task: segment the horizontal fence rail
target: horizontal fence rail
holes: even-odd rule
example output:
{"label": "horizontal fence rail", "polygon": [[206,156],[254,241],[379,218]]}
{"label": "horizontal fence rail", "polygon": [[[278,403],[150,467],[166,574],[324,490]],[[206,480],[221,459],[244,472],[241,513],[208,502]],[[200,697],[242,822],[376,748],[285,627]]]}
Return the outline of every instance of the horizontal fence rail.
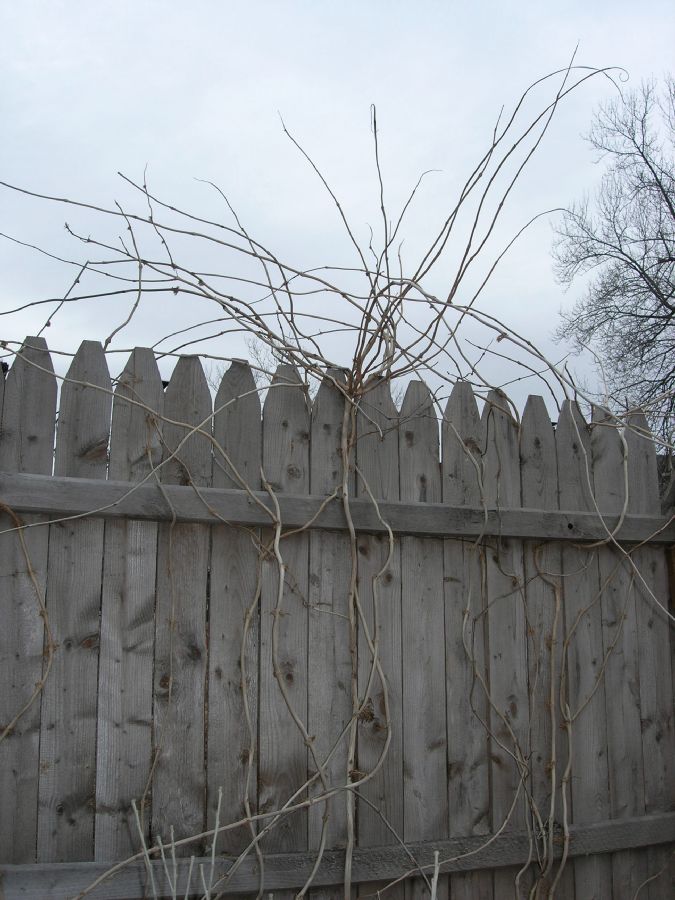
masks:
{"label": "horizontal fence rail", "polygon": [[[356,850],[354,854],[354,881],[366,885],[375,881],[395,880],[404,874],[410,879],[420,868],[431,874],[434,867],[434,854],[438,851],[441,874],[465,872],[475,869],[491,869],[524,864],[530,854],[530,841],[527,833],[515,833],[487,847],[482,836],[456,838],[443,841],[411,844],[405,848],[387,847]],[[133,900],[147,896],[149,879],[146,864],[136,861],[106,876],[111,867],[101,863],[68,863],[25,866],[0,866],[0,895],[3,900],[68,900],[100,879],[100,883],[86,895],[94,900]],[[569,854],[571,858],[665,844],[675,842],[675,813],[634,819],[618,820],[571,828]],[[300,854],[274,854],[266,857],[262,885],[266,891],[301,889],[315,866],[315,854]],[[229,895],[252,894],[261,888],[261,874],[256,860],[247,860],[235,869],[235,859],[216,857],[213,879]],[[175,876],[171,860],[167,869],[161,861],[152,862],[153,878],[158,894],[172,895],[172,887],[180,897],[185,895],[191,861],[178,858]],[[326,851],[312,883],[318,888],[339,885],[343,876],[345,851]],[[211,856],[194,859],[192,866],[211,872]],[[562,843],[560,839],[556,847],[556,859],[562,855]],[[190,893],[200,895],[201,889]]]}
{"label": "horizontal fence rail", "polygon": [[[386,888],[389,899],[408,900],[428,893],[429,867],[440,852],[439,898],[536,896],[632,898],[643,884],[651,900],[672,897],[668,868],[675,836],[675,746],[668,568],[675,522],[660,512],[656,454],[642,415],[623,428],[601,408],[587,423],[574,403],[565,402],[554,426],[541,398],[531,397],[517,422],[503,393],[491,391],[481,409],[469,384],[456,383],[442,412],[423,383],[412,381],[398,410],[386,379],[375,379],[346,403],[344,374],[332,369],[312,398],[293,367],[280,366],[270,385],[256,386],[250,366],[236,360],[211,392],[198,357],[182,357],[164,386],[152,351],[137,347],[113,381],[100,343],[85,342],[58,383],[45,341],[29,337],[0,387],[0,897],[74,897],[117,863],[120,869],[91,893],[96,897],[142,897],[151,868],[159,896],[171,893],[156,847],[174,837],[183,895],[191,854],[197,859],[191,895],[202,896],[199,866],[219,879],[234,863],[226,893],[256,893],[263,870],[265,890],[288,900],[312,878],[311,900],[342,897],[346,869],[361,896]],[[142,842],[152,849],[149,870],[139,853]]]}
{"label": "horizontal fence rail", "polygon": [[[160,489],[157,485],[49,476],[8,474],[0,471],[0,497],[17,513],[40,514],[44,516],[119,518],[206,524],[218,522],[231,525],[271,526],[276,514],[265,492],[167,485]],[[388,525],[396,534],[444,538],[473,538],[497,536],[574,542],[612,540],[622,543],[656,543],[671,544],[675,542],[675,520],[659,515],[631,515],[599,517],[595,512],[525,509],[484,509],[429,503],[381,502],[378,513],[368,499],[356,499],[351,502],[351,516],[355,530],[376,534],[386,533]],[[347,530],[349,526],[339,496],[327,503],[325,496],[298,496],[277,494],[279,509],[285,528],[303,528],[311,521],[311,529]]]}

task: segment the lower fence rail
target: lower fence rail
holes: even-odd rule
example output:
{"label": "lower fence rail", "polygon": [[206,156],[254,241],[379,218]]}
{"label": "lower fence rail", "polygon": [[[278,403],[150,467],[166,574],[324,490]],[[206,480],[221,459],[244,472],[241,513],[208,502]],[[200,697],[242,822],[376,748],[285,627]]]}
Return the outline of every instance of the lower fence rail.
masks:
{"label": "lower fence rail", "polygon": [[[154,882],[156,896],[202,896],[204,892],[200,867],[215,896],[221,889],[227,895],[246,894],[260,890],[261,875],[256,857],[252,855],[237,864],[235,859],[222,857],[179,858],[173,863],[167,850],[166,866],[159,858],[146,863],[141,852],[132,861],[119,863],[91,862],[15,865],[0,865],[0,900],[73,900],[84,896],[97,900],[133,900],[149,896],[149,885]],[[487,835],[452,838],[436,842],[413,843],[404,847],[384,847],[353,850],[352,883],[362,884],[419,876],[421,870],[430,876],[434,867],[434,853],[438,850],[441,874],[482,869],[492,869],[523,864],[530,857],[530,840],[526,833]],[[568,857],[575,857],[675,843],[675,812],[634,818],[620,819],[589,825],[569,826]],[[264,856],[264,891],[299,889],[306,883],[316,862],[316,854],[304,852]],[[316,887],[339,885],[343,881],[344,851],[326,851],[311,884]],[[555,843],[555,857],[560,858],[565,847],[562,828]],[[186,893],[190,876],[193,887]]]}

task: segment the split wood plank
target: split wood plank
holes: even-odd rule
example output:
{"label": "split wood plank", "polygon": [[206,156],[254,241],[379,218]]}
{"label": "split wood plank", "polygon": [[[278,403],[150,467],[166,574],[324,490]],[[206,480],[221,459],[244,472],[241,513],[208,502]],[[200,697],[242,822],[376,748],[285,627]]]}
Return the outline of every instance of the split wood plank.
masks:
{"label": "split wood plank", "polygon": [[[489,743],[486,728],[488,709],[485,691],[477,676],[478,672],[487,685],[485,642],[486,626],[480,552],[474,541],[445,540],[443,585],[445,609],[449,830],[451,836],[478,835],[487,842],[490,828]],[[481,473],[482,429],[475,396],[468,382],[456,382],[447,404],[442,425],[442,500],[449,505],[460,507],[478,506],[482,499]],[[453,900],[491,900],[494,896],[492,875],[488,872],[474,871],[453,875],[450,880],[450,894]]]}
{"label": "split wood plank", "polygon": [[[93,859],[96,781],[96,738],[101,589],[104,521],[93,517],[87,520],[55,522],[50,527],[46,605],[56,646],[53,667],[43,689],[40,737],[40,772],[37,852],[39,861],[58,862]],[[55,450],[55,473],[71,477],[106,478],[111,408],[111,384],[103,348],[99,342],[83,341],[62,384]]]}
{"label": "split wood plank", "polygon": [[[209,616],[209,672],[207,770],[208,800],[208,826],[214,828],[220,791],[222,790],[220,824],[247,818],[247,800],[249,812],[257,812],[257,769],[259,605],[259,531],[219,525],[212,528]],[[215,400],[213,484],[215,488],[241,488],[243,483],[253,489],[260,489],[261,445],[261,406],[252,372],[247,364],[235,360],[222,378]],[[217,844],[219,852],[239,854],[252,839],[251,829],[247,827],[223,833]]]}
{"label": "split wood plank", "polygon": [[[640,698],[639,703],[644,769],[644,807],[647,814],[669,809],[675,796],[675,742],[670,642],[671,624],[667,616],[669,593],[666,552],[663,548],[641,547],[632,552],[631,558],[636,570],[634,587],[636,607]],[[659,487],[655,447],[644,414],[640,413],[631,417],[624,433],[627,453],[628,510],[637,513],[659,508]],[[650,848],[647,852],[647,870],[650,875],[668,868],[672,851],[667,848]],[[648,884],[648,900],[668,900],[672,895],[672,880],[666,875]]]}
{"label": "split wood plank", "polygon": [[[81,863],[41,865],[0,865],[0,879],[3,889],[3,900],[71,900],[109,869],[106,863]],[[434,850],[439,850],[443,873],[466,871],[471,865],[486,870],[525,862],[530,852],[530,838],[525,832],[504,835],[486,844],[483,836],[457,837],[444,841],[413,844],[407,850],[429,871],[433,866]],[[575,858],[591,854],[606,854],[618,848],[643,847],[675,841],[675,814],[671,813],[633,819],[623,819],[583,826],[570,826],[570,854]],[[362,883],[395,878],[405,871],[413,878],[408,852],[399,846],[355,849],[353,858],[355,878]],[[94,900],[127,900],[147,897],[145,864],[139,859],[123,866],[88,895]],[[316,861],[316,853],[269,854],[266,863],[267,879],[271,890],[295,888],[305,883]],[[256,858],[249,856],[227,883],[227,895],[256,892],[259,881]],[[344,868],[344,851],[326,851],[314,881],[318,886],[339,884]],[[203,897],[202,881],[193,877],[201,865],[208,871],[211,863],[210,856],[194,859],[191,897]],[[171,894],[160,860],[151,862],[157,887],[163,894]],[[187,859],[177,859],[179,896],[184,896],[189,864]],[[215,872],[217,878],[229,871],[234,859],[217,857]],[[556,852],[561,853],[561,844],[557,844]]]}
{"label": "split wood plank", "polygon": [[[522,544],[516,540],[498,537],[485,545],[487,599],[489,606],[487,617],[489,656],[488,660],[490,699],[492,829],[496,830],[504,824],[507,832],[522,828],[524,821],[526,764],[523,759],[528,750],[529,711],[527,673],[527,655]],[[497,509],[517,507],[521,501],[518,427],[510,413],[506,396],[500,391],[490,391],[482,415],[484,439],[484,492],[487,503]],[[500,898],[512,895],[518,874],[516,870],[505,870],[494,873],[495,896]],[[522,757],[518,765],[512,754]]]}
{"label": "split wood plank", "polygon": [[[48,551],[48,526],[29,528],[22,533],[28,559],[24,554],[14,518],[2,513],[0,517],[0,531],[11,530],[0,536],[0,618],[3,624],[0,636],[0,735],[29,700],[42,678],[45,641],[43,621],[40,616],[40,601],[44,602]],[[57,387],[45,339],[27,336],[6,378],[0,434],[0,466],[4,471],[41,473],[50,476],[52,471]],[[0,741],[0,796],[5,814],[0,817],[0,860],[16,863],[35,862],[36,856],[39,762],[40,708],[42,699],[39,695]],[[48,519],[39,515],[22,515],[21,520],[28,526]],[[39,598],[30,576],[30,569],[34,572]],[[1,491],[0,498],[11,507],[11,502]]]}
{"label": "split wood plank", "polygon": [[[132,808],[132,800],[136,801],[143,824],[145,838],[149,839],[149,823],[145,804],[152,760],[154,627],[158,525],[153,522],[129,519],[106,521],[102,583],[97,753],[95,856],[99,861],[126,858],[138,848],[140,839]],[[150,475],[162,459],[161,420],[164,397],[162,383],[153,352],[146,348],[134,348],[117,382],[113,402],[109,460],[109,477],[137,483]]]}
{"label": "split wood plank", "polygon": [[[567,743],[561,720],[560,685],[564,639],[564,617],[561,569],[562,561],[560,545],[538,541],[528,541],[523,544],[528,645],[528,677],[530,697],[530,734],[529,765],[531,773],[532,802],[536,805],[539,821],[546,825],[562,819],[561,781],[567,764]],[[558,475],[554,429],[542,396],[529,396],[523,413],[520,431],[521,498],[524,507],[554,510],[558,505]],[[549,834],[544,851],[544,864],[533,869],[540,892],[547,892],[554,886],[561,896],[574,900],[575,894],[572,866],[568,866],[559,874],[554,864],[552,848],[553,836]]]}
{"label": "split wood plank", "polygon": [[[602,589],[601,599],[603,647],[606,658],[605,673],[610,816],[618,818],[638,816],[644,813],[644,776],[642,752],[637,622],[633,574],[629,562],[610,545],[599,548],[598,560]],[[629,500],[630,486],[627,479],[627,463],[625,443],[612,416],[599,407],[594,407],[591,437],[595,497],[601,515],[618,515]],[[612,872],[614,896],[632,896],[649,874],[645,855],[632,851],[623,851],[612,856]]]}
{"label": "split wood plank", "polygon": [[[258,804],[262,812],[280,808],[305,784],[308,772],[307,747],[304,737],[283,696],[284,691],[295,716],[307,727],[307,671],[309,534],[303,533],[281,540],[280,547],[283,562],[279,564],[272,551],[263,562],[260,636],[260,674]],[[309,487],[309,410],[306,389],[296,369],[287,365],[280,365],[274,376],[263,407],[263,468],[266,480],[273,492],[306,493]],[[284,816],[261,845],[266,853],[307,848],[307,811]],[[291,900],[291,895],[281,892],[275,900]],[[263,533],[267,543],[274,537],[270,529]]]}
{"label": "split wood plank", "polygon": [[[318,759],[323,762],[339,743],[325,769],[328,783],[331,788],[349,784],[348,764],[349,726],[352,715],[352,660],[356,665],[356,654],[352,657],[350,646],[349,593],[352,564],[352,556],[349,536],[341,532],[313,530],[310,535],[309,588],[308,703],[308,727]],[[342,431],[345,401],[335,382],[344,385],[345,375],[339,370],[329,370],[319,388],[312,407],[310,487],[313,494],[328,496],[343,485]],[[309,849],[317,850],[321,843],[324,815],[326,819],[325,847],[329,849],[345,848],[347,840],[347,793],[343,792],[309,810]],[[316,888],[310,892],[311,900],[343,900],[343,890]],[[344,461],[347,468],[347,489],[350,496],[354,493],[353,458]],[[320,780],[314,786],[312,794],[321,793],[322,787]],[[317,769],[310,758],[311,774]]]}
{"label": "split wood plank", "polygon": [[[371,679],[373,655],[368,645],[363,627],[359,629],[358,656],[358,695],[366,704],[360,717],[358,729],[357,769],[361,773],[370,773],[381,763],[379,770],[359,791],[357,803],[357,824],[359,845],[363,847],[392,844],[395,840],[385,821],[400,835],[403,828],[402,676],[400,548],[396,542],[391,549],[388,535],[359,534],[357,540],[358,564],[358,586],[362,611],[372,639],[377,642],[377,653],[384,675],[388,700],[388,718],[385,706],[385,686],[376,671]],[[356,459],[359,470],[356,487],[357,495],[369,499],[366,484],[374,501],[399,499],[398,413],[391,397],[389,381],[382,378],[373,381],[370,390],[362,397],[358,413]],[[401,884],[388,892],[392,900],[403,900],[404,890]],[[389,734],[390,740],[385,758],[381,760]]]}
{"label": "split wood plank", "polygon": [[[571,777],[568,787],[575,824],[579,826],[607,819],[609,815],[605,697],[605,682],[602,676],[603,646],[597,550],[563,545],[562,554],[565,624],[565,695],[570,708],[572,744]],[[559,501],[562,507],[571,504],[582,510],[593,510],[593,479],[590,432],[576,404],[565,400],[560,413],[555,434],[558,467]],[[573,862],[577,897],[592,896],[611,900],[611,862],[608,857],[580,857]]]}
{"label": "split wood plank", "polygon": [[[207,667],[206,616],[210,534],[208,526],[192,524],[160,525],[158,543],[154,686],[154,775],[152,783],[152,834],[168,841],[172,826],[177,839],[201,832],[205,824],[205,694]],[[212,459],[210,438],[212,405],[209,390],[199,359],[195,357],[180,357],[165,393],[164,407],[162,483],[190,484],[195,492],[211,483]],[[198,852],[199,844],[186,848],[187,853]],[[201,426],[202,434],[192,430]]]}
{"label": "split wood plank", "polygon": [[[401,540],[402,624],[402,672],[404,841],[409,842],[431,839],[444,840],[448,835],[447,745],[444,599],[441,587],[443,583],[443,541],[435,539],[404,536]],[[407,388],[400,413],[399,437],[400,499],[418,502],[441,502],[441,479],[439,461],[439,429],[431,393],[422,381],[412,381]],[[405,884],[405,900],[412,900],[429,893],[423,878],[416,878]],[[439,900],[448,896],[448,877],[438,882],[437,893]]]}

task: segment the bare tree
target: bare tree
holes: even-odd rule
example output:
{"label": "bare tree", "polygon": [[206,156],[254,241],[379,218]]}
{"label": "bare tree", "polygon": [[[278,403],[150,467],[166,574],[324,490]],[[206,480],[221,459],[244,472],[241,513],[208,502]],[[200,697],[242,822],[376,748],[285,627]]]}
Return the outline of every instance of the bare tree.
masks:
{"label": "bare tree", "polygon": [[568,287],[582,275],[591,273],[584,295],[563,316],[556,336],[594,349],[602,363],[603,377],[614,404],[619,408],[644,406],[653,426],[667,441],[673,437],[675,402],[675,77],[665,77],[661,92],[654,81],[643,83],[640,89],[623,93],[597,111],[587,140],[608,164],[593,200],[584,199],[566,210],[554,248],[557,276]]}

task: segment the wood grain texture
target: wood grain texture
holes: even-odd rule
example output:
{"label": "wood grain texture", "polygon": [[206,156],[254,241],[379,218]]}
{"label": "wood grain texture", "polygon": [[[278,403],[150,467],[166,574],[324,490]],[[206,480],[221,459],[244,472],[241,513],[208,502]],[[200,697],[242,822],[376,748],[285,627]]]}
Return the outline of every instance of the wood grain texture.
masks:
{"label": "wood grain texture", "polygon": [[[3,891],[3,900],[19,900],[30,896],[34,900],[69,900],[107,871],[106,863],[80,863],[24,866],[0,865],[0,881]],[[409,849],[425,868],[433,866],[433,850],[438,850],[444,863],[441,872],[463,872],[474,866],[488,871],[497,867],[523,863],[529,854],[529,838],[525,832],[504,835],[484,848],[484,836],[459,837],[440,842],[412,843]],[[632,819],[618,820],[571,828],[570,854],[577,858],[589,854],[605,854],[616,848],[636,847],[668,843],[675,840],[675,813]],[[395,878],[403,872],[410,872],[407,852],[397,846],[354,850],[354,871],[357,880],[372,887],[372,881]],[[314,864],[315,853],[269,854],[266,869],[268,887],[275,892],[300,887],[306,880]],[[96,900],[128,900],[147,897],[145,864],[139,860],[124,867],[89,895]],[[227,884],[227,896],[254,892],[258,889],[259,878],[255,858],[248,857]],[[344,867],[344,851],[327,851],[315,878],[318,886],[339,884]],[[162,862],[152,862],[156,884],[161,892],[170,893],[162,868]],[[188,860],[178,859],[179,888],[184,892],[187,878]],[[216,860],[216,877],[225,874],[233,862],[232,857]],[[197,871],[202,864],[208,873],[210,858],[195,858],[194,866]],[[200,897],[203,891],[200,883],[189,896]]]}
{"label": "wood grain texture", "polygon": [[[636,569],[635,592],[640,694],[639,703],[644,771],[644,807],[647,814],[670,809],[675,795],[675,741],[670,638],[672,638],[672,627],[665,612],[668,608],[669,591],[666,552],[663,548],[644,547],[634,550],[631,559]],[[624,432],[627,454],[628,510],[639,513],[657,508],[659,503],[659,488],[655,449],[644,414],[635,414],[629,421],[630,427]],[[667,866],[672,852],[669,848],[655,848],[647,851],[647,871],[652,875]],[[673,884],[667,875],[650,883],[647,896],[652,900],[667,900],[672,896]]]}
{"label": "wood grain texture", "polygon": [[[348,784],[348,727],[352,712],[351,690],[352,668],[348,601],[352,562],[348,534],[331,531],[312,531],[310,538],[309,584],[308,706],[308,729],[314,740],[314,746],[321,762],[328,757],[341,733],[346,732],[326,768],[328,784],[332,787]],[[321,385],[312,405],[310,487],[313,494],[330,495],[343,481],[341,448],[344,399],[332,379],[344,384],[344,373],[333,369]],[[327,815],[326,845],[328,849],[345,848],[347,839],[346,792],[310,809],[309,815],[309,847],[314,850],[320,846],[323,816]],[[311,891],[312,900],[342,900],[343,891],[317,888]],[[348,490],[353,492],[354,470],[347,475]],[[314,792],[322,789],[319,781]],[[313,773],[316,767],[310,763],[310,768]]]}
{"label": "wood grain texture", "polygon": [[[520,542],[498,537],[485,546],[486,565],[485,578],[489,607],[487,618],[489,653],[488,663],[491,702],[489,716],[491,732],[491,782],[492,828],[496,830],[510,817],[506,825],[506,831],[518,830],[524,824],[524,770],[515,763],[512,753],[527,754],[529,715],[527,672],[527,653],[522,546]],[[498,391],[490,391],[482,415],[484,439],[484,489],[487,502],[490,506],[513,508],[520,504],[520,470],[518,428],[509,411],[505,395]],[[502,871],[494,875],[495,896],[502,898],[514,894],[516,871]],[[521,794],[513,806],[518,790]]]}
{"label": "wood grain texture", "polygon": [[[296,714],[304,724],[307,720],[308,561],[309,534],[299,534],[281,541],[281,552],[286,570],[282,572],[274,557],[269,555],[263,563],[260,645],[259,810],[264,811],[280,808],[306,782],[308,769],[307,748],[302,734],[290,713],[281,691],[282,685]],[[306,390],[295,368],[283,365],[278,368],[268,392],[263,411],[263,468],[271,490],[305,494],[309,487],[309,412]],[[282,818],[263,844],[265,852],[307,848],[307,811]],[[273,646],[275,623],[277,631],[277,647],[276,660]],[[281,615],[277,604],[281,587]]]}
{"label": "wood grain texture", "polygon": [[[445,610],[449,825],[449,835],[487,835],[490,829],[489,744],[486,728],[488,709],[485,692],[474,673],[474,666],[487,684],[485,652],[486,624],[479,548],[470,541],[446,540],[444,544],[444,578],[443,585]],[[442,426],[442,500],[452,506],[478,506],[481,501],[480,473],[482,436],[479,413],[471,386],[465,382],[456,382],[447,403]],[[492,873],[476,871],[453,875],[450,880],[451,898],[490,900],[494,897]]]}
{"label": "wood grain texture", "polygon": [[[439,587],[443,584],[443,542],[434,538],[401,537],[402,624],[402,663],[404,840],[409,841],[448,837],[447,743],[444,597]],[[421,381],[412,381],[407,388],[400,414],[399,453],[401,499],[422,502],[441,502],[441,478],[439,462],[439,428],[431,394]],[[406,883],[405,894],[408,900],[429,894],[422,878]],[[448,878],[443,878],[438,885],[437,897],[448,897]]]}
{"label": "wood grain texture", "polygon": [[[96,780],[96,743],[98,659],[104,522],[94,518],[85,520],[55,523],[50,526],[49,555],[46,603],[56,647],[53,666],[42,695],[38,827],[38,861],[57,862],[93,859]],[[62,385],[55,451],[55,472],[59,475],[106,479],[111,406],[110,378],[101,344],[85,340],[75,356]]]}
{"label": "wood grain texture", "polygon": [[[93,480],[0,472],[0,491],[15,511],[51,515],[95,515],[104,518],[132,518],[170,522],[175,514],[176,521],[209,524],[225,521],[252,526],[268,526],[271,517],[258,502],[267,505],[269,498],[264,492],[257,492],[254,500],[246,491],[206,488],[197,495],[192,488],[179,485],[166,485],[163,492],[148,482],[136,487],[125,481],[98,482]],[[396,533],[433,537],[474,538],[493,535],[506,537],[548,539],[574,543],[603,539],[607,532],[595,513],[570,510],[553,511],[464,507],[448,505],[381,501],[379,505],[382,517]],[[278,498],[284,523],[289,527],[300,527],[312,518],[312,529],[346,530],[347,524],[341,503],[338,499],[324,506],[326,497],[305,496],[282,493]],[[675,521],[659,515],[627,515],[621,522],[617,540],[623,544],[645,540],[654,545],[670,545],[675,539]],[[386,530],[369,499],[357,498],[352,501],[352,516],[356,530],[382,535]],[[618,517],[612,517],[609,524],[612,528]]]}
{"label": "wood grain texture", "polygon": [[[30,698],[43,673],[44,628],[39,613],[39,604],[18,535],[11,532],[0,535],[0,618],[3,624],[0,633],[0,722],[3,730]],[[57,385],[45,340],[29,336],[25,341],[6,378],[0,434],[0,466],[4,471],[52,474]],[[0,817],[0,860],[16,863],[34,862],[36,856],[40,714],[41,700],[39,696],[0,744],[0,795],[3,809],[8,812]],[[41,595],[44,600],[48,551],[48,528],[34,527],[23,532],[28,557]],[[15,521],[3,513],[0,518],[0,530],[15,528]],[[29,525],[46,519],[40,515],[23,515],[22,521]],[[2,492],[2,500],[12,506]]]}
{"label": "wood grain texture", "polygon": [[[257,529],[250,533],[225,524],[212,529],[209,631],[208,752],[207,758],[208,816],[209,827],[214,826],[218,803],[218,791],[222,789],[221,823],[243,819],[246,814],[245,794],[254,813],[257,808],[257,765],[259,602],[256,598],[259,569],[258,554],[254,541],[260,535]],[[213,483],[216,488],[239,486],[237,475],[253,489],[260,488],[261,444],[261,406],[250,367],[235,361],[222,378],[215,400],[214,435],[217,445],[214,455]],[[220,852],[240,853],[252,838],[247,828],[224,834],[218,844]],[[250,735],[246,722],[243,690],[246,697],[252,730]],[[246,613],[252,606],[248,629],[245,636]],[[245,644],[243,655],[245,674],[242,670],[242,640]],[[255,753],[249,770],[249,752]]]}
{"label": "wood grain texture", "polygon": [[[528,540],[523,545],[528,645],[528,679],[530,695],[530,738],[529,759],[532,799],[537,808],[540,821],[544,823],[558,821],[562,816],[561,782],[568,760],[568,744],[561,720],[560,691],[564,629],[561,545]],[[559,501],[557,461],[554,429],[542,396],[530,396],[523,411],[520,433],[521,496],[523,505],[529,508],[556,509]],[[542,894],[549,890],[558,874],[549,856],[546,866],[532,866]],[[558,880],[556,890],[561,896],[574,900],[575,892],[572,866],[567,866]]]}
{"label": "wood grain texture", "polygon": [[[158,527],[156,523],[129,519],[106,521],[101,606],[97,751],[95,856],[99,861],[125,858],[139,847],[139,839],[131,805],[135,799],[146,824],[145,835],[149,839],[148,811],[142,806],[152,762],[154,626]],[[145,348],[135,348],[117,381],[113,403],[109,458],[109,476],[137,483],[147,477],[161,461],[161,419],[164,397],[161,379],[153,352]]]}
{"label": "wood grain texture", "polygon": [[[152,785],[152,835],[168,839],[171,826],[177,838],[202,831],[205,823],[205,777],[204,756],[205,724],[207,575],[209,558],[209,528],[203,525],[177,524],[160,526],[158,538],[154,688],[154,752],[156,760]],[[212,461],[210,435],[211,396],[198,357],[181,357],[165,392],[164,407],[162,483],[190,483],[196,490],[211,483]],[[191,433],[191,428],[201,424],[206,434]]]}
{"label": "wood grain texture", "polygon": [[[599,574],[596,549],[588,550],[563,546],[562,552],[566,640],[566,689],[573,722],[572,764],[570,790],[575,824],[581,825],[606,819],[609,815],[606,720],[605,715],[605,682],[601,678],[603,651]],[[560,504],[591,510],[593,506],[593,480],[590,432],[576,404],[567,401],[563,404],[556,429],[556,443]],[[611,865],[607,856],[575,859],[574,871],[577,896],[611,897]]]}
{"label": "wood grain texture", "polygon": [[[634,584],[630,565],[613,547],[600,547],[598,556],[600,576],[603,589],[601,599],[603,646],[607,659],[605,670],[610,816],[619,818],[644,814],[644,774],[642,754],[637,624]],[[595,496],[601,514],[618,515],[629,500],[630,485],[626,481],[626,449],[615,420],[597,406],[593,412],[591,439]],[[645,855],[629,851],[613,855],[612,869],[614,896],[624,891],[629,897],[649,875]]]}
{"label": "wood grain texture", "polygon": [[[401,610],[400,547],[395,543],[388,567],[383,571],[390,550],[387,536],[360,534],[357,539],[358,565],[358,587],[362,609],[371,634],[378,642],[378,653],[384,674],[389,705],[389,721],[385,713],[383,684],[377,674],[370,683],[372,656],[361,627],[359,635],[359,696],[368,700],[358,725],[357,768],[362,773],[371,772],[378,763],[384,750],[389,729],[391,738],[386,757],[378,772],[360,791],[400,835],[403,828],[403,789]],[[357,437],[356,460],[361,474],[357,479],[356,491],[359,497],[367,497],[366,484],[376,501],[381,499],[398,500],[399,494],[398,414],[385,379],[377,379],[362,400],[357,419]],[[381,817],[359,797],[357,801],[357,827],[360,847],[391,844],[395,839]],[[397,899],[404,896],[403,886],[391,889],[391,896]]]}

